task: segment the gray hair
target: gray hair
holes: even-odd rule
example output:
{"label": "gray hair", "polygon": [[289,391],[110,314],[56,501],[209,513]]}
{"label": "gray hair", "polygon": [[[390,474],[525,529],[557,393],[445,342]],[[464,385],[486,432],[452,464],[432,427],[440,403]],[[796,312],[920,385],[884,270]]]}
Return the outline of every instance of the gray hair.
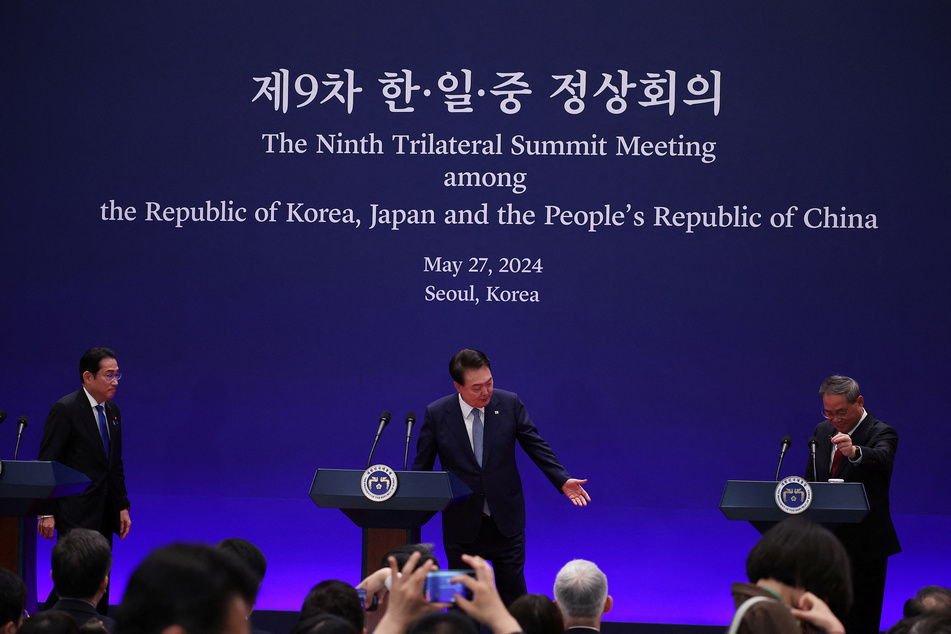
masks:
{"label": "gray hair", "polygon": [[566,618],[598,618],[602,614],[608,594],[608,584],[606,576],[593,562],[580,559],[575,559],[567,563],[557,574],[553,590],[556,602]]}
{"label": "gray hair", "polygon": [[820,397],[829,394],[835,395],[844,394],[847,400],[850,404],[855,403],[860,395],[859,385],[855,380],[845,376],[839,375],[833,375],[822,382],[819,391]]}

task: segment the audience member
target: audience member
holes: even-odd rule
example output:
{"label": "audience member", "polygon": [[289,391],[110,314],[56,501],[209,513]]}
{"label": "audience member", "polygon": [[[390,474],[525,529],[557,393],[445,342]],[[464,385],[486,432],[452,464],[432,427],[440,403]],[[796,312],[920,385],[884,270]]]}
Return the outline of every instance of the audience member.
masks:
{"label": "audience member", "polygon": [[255,581],[243,565],[230,554],[202,544],[174,544],[154,551],[137,567],[130,578],[116,618],[115,634],[249,634],[247,617],[257,589]]}
{"label": "audience member", "polygon": [[65,612],[57,610],[48,610],[37,614],[26,620],[18,631],[18,634],[80,634],[80,629],[72,617]]}
{"label": "audience member", "polygon": [[939,586],[924,586],[918,590],[915,596],[907,600],[904,605],[903,616],[907,618],[927,614],[941,612],[951,612],[951,591],[947,588]]}
{"label": "audience member", "polygon": [[359,634],[348,620],[338,615],[324,613],[316,615],[300,621],[290,630],[289,634]]}
{"label": "audience member", "polygon": [[[390,557],[391,571],[391,586],[389,607],[373,634],[405,634],[411,625],[426,615],[449,608],[451,604],[425,601],[423,593],[426,575],[437,568],[432,561],[426,561],[422,566],[416,567],[420,557],[420,553],[413,553],[400,572],[397,567],[395,558]],[[474,577],[465,573],[451,580],[465,585],[472,595],[471,600],[456,594],[455,605],[469,616],[490,628],[494,634],[513,634],[521,631],[519,624],[508,612],[495,586],[492,568],[482,557],[463,555],[462,559],[475,573]]]}
{"label": "audience member", "polygon": [[916,618],[912,627],[909,631],[909,634],[951,634],[951,613],[945,612],[930,612]]}
{"label": "audience member", "polygon": [[432,544],[409,544],[392,549],[384,557],[380,568],[369,575],[355,587],[366,592],[366,611],[379,611],[380,617],[386,611],[387,596],[391,572],[388,560],[391,555],[396,559],[398,569],[402,568],[412,553],[417,552],[421,554],[417,567],[428,561],[432,561],[438,570],[439,562],[432,553],[433,548]]}
{"label": "audience member", "polygon": [[21,578],[12,572],[4,568],[0,568],[0,634],[14,634],[20,627],[23,621],[27,596],[27,590],[25,584]]}
{"label": "audience member", "polygon": [[525,634],[562,634],[565,630],[564,620],[559,607],[549,598],[542,594],[524,594],[509,605],[508,610],[517,621]]}
{"label": "audience member", "polygon": [[843,634],[845,630],[840,619],[847,613],[852,601],[847,553],[839,540],[825,528],[801,518],[793,517],[782,522],[768,530],[750,552],[747,561],[748,584],[734,583],[732,590],[737,609],[730,632],[738,631],[745,634],[768,632],[799,634],[804,631],[826,630],[830,634]]}
{"label": "audience member", "polygon": [[457,610],[450,610],[445,612],[436,612],[428,614],[409,626],[406,634],[479,634],[478,625],[473,620]]}
{"label": "audience member", "polygon": [[361,634],[365,632],[363,607],[359,595],[354,587],[342,581],[336,580],[326,580],[313,587],[305,599],[301,609],[301,621],[320,614],[332,614],[342,617],[352,624],[356,633]]}
{"label": "audience member", "polygon": [[96,530],[82,528],[75,528],[57,540],[51,555],[51,575],[58,600],[50,609],[64,612],[74,619],[78,627],[92,620],[101,623],[106,632],[111,632],[116,624],[112,618],[99,613],[96,608],[109,586],[112,557],[109,541]]}
{"label": "audience member", "polygon": [[[250,614],[254,609],[259,591],[266,573],[267,563],[266,558],[261,550],[256,545],[249,541],[241,538],[228,538],[218,542],[215,546],[216,549],[229,553],[242,562],[250,573],[256,585],[254,600],[249,607],[249,623],[251,618]],[[252,622],[248,624],[251,628],[253,634],[269,634],[264,631],[254,627]]]}
{"label": "audience member", "polygon": [[556,603],[564,618],[566,631],[577,629],[589,629],[600,630],[602,615],[611,609],[614,600],[608,593],[608,584],[606,576],[592,561],[576,559],[567,563],[556,576],[553,591]]}

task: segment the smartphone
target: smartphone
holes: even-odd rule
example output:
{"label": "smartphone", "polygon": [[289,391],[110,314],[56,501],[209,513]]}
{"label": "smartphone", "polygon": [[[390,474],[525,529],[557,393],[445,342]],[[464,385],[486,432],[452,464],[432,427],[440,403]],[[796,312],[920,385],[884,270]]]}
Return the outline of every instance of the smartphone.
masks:
{"label": "smartphone", "polygon": [[453,578],[462,575],[474,576],[474,572],[470,570],[440,570],[429,572],[426,577],[424,591],[425,599],[430,602],[455,603],[454,595],[458,594],[470,600],[472,595],[463,583],[459,582],[453,583],[449,581]]}
{"label": "smartphone", "polygon": [[366,600],[367,594],[367,590],[358,588],[356,591],[359,597],[362,610],[367,610]]}

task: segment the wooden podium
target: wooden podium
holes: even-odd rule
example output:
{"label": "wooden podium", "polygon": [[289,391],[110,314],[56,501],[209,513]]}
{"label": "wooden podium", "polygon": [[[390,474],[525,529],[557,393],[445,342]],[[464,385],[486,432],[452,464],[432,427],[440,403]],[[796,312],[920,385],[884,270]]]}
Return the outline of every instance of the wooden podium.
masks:
{"label": "wooden podium", "polygon": [[361,484],[364,470],[317,469],[310,490],[310,497],[319,507],[339,509],[355,524],[363,529],[361,579],[377,569],[382,558],[392,549],[402,545],[419,542],[420,528],[438,512],[469,497],[472,491],[452,473],[441,471],[396,471],[397,487],[394,495],[385,501],[372,501],[363,494]]}
{"label": "wooden podium", "polygon": [[0,566],[15,572],[25,581],[27,589],[27,610],[33,614],[37,608],[36,585],[36,546],[37,532],[35,516],[52,512],[53,498],[77,494],[83,492],[91,481],[83,474],[57,462],[43,461],[3,461],[0,473]]}
{"label": "wooden podium", "polygon": [[[753,481],[731,480],[726,483],[719,506],[726,517],[732,520],[748,521],[761,533],[790,516],[778,506],[775,500],[776,481]],[[814,497],[808,508],[799,515],[811,521],[822,524],[831,529],[838,524],[860,522],[870,510],[863,483],[845,483],[809,482]]]}

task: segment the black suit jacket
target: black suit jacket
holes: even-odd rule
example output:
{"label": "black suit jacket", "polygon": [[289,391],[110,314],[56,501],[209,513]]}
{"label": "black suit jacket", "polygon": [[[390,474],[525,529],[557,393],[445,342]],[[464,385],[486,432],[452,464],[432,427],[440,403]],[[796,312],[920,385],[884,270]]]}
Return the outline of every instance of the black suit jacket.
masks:
{"label": "black suit jacket", "polygon": [[[87,528],[105,532],[117,532],[119,528],[119,511],[130,507],[125,484],[122,457],[122,433],[120,408],[110,400],[105,403],[104,412],[110,431],[110,455],[106,456],[99,431],[98,423],[84,391],[80,389],[56,402],[51,408],[45,422],[38,460],[57,461],[86,475],[92,481],[83,493],[55,500],[54,520],[58,534],[64,534],[73,528]],[[113,522],[111,526],[103,525],[107,510]]]}
{"label": "black suit jacket", "polygon": [[99,614],[94,606],[85,601],[77,599],[60,599],[49,609],[65,612],[71,616],[77,625],[81,627],[91,619],[96,619],[102,622],[105,628],[106,632],[112,632],[116,622],[110,617]]}
{"label": "black suit jacket", "polygon": [[[830,476],[832,449],[831,438],[838,433],[829,421],[822,421],[815,429],[816,445],[816,476],[819,481],[826,481],[831,477],[840,478],[848,482],[863,482],[870,507],[870,513],[859,524],[842,524],[835,531],[853,559],[857,562],[884,558],[902,551],[890,514],[889,490],[894,458],[898,442],[897,432],[887,424],[876,419],[866,410],[867,417],[852,434],[852,444],[860,448],[862,456],[861,464],[856,465],[843,456],[839,463],[836,474]],[[806,477],[810,480],[813,476],[812,457],[807,462]]]}
{"label": "black suit jacket", "polygon": [[469,486],[474,493],[467,501],[442,511],[443,540],[463,543],[475,541],[479,530],[483,508],[483,500],[487,501],[494,520],[501,533],[510,537],[525,531],[524,495],[516,461],[515,450],[516,441],[559,491],[570,476],[562,466],[546,441],[540,436],[525,407],[516,394],[496,389],[489,403],[484,409],[483,466],[479,466],[475,458],[466,429],[458,394],[453,394],[433,402],[427,407],[417,444],[417,453],[412,466],[412,470],[432,470],[437,456],[442,469],[453,473]]}

